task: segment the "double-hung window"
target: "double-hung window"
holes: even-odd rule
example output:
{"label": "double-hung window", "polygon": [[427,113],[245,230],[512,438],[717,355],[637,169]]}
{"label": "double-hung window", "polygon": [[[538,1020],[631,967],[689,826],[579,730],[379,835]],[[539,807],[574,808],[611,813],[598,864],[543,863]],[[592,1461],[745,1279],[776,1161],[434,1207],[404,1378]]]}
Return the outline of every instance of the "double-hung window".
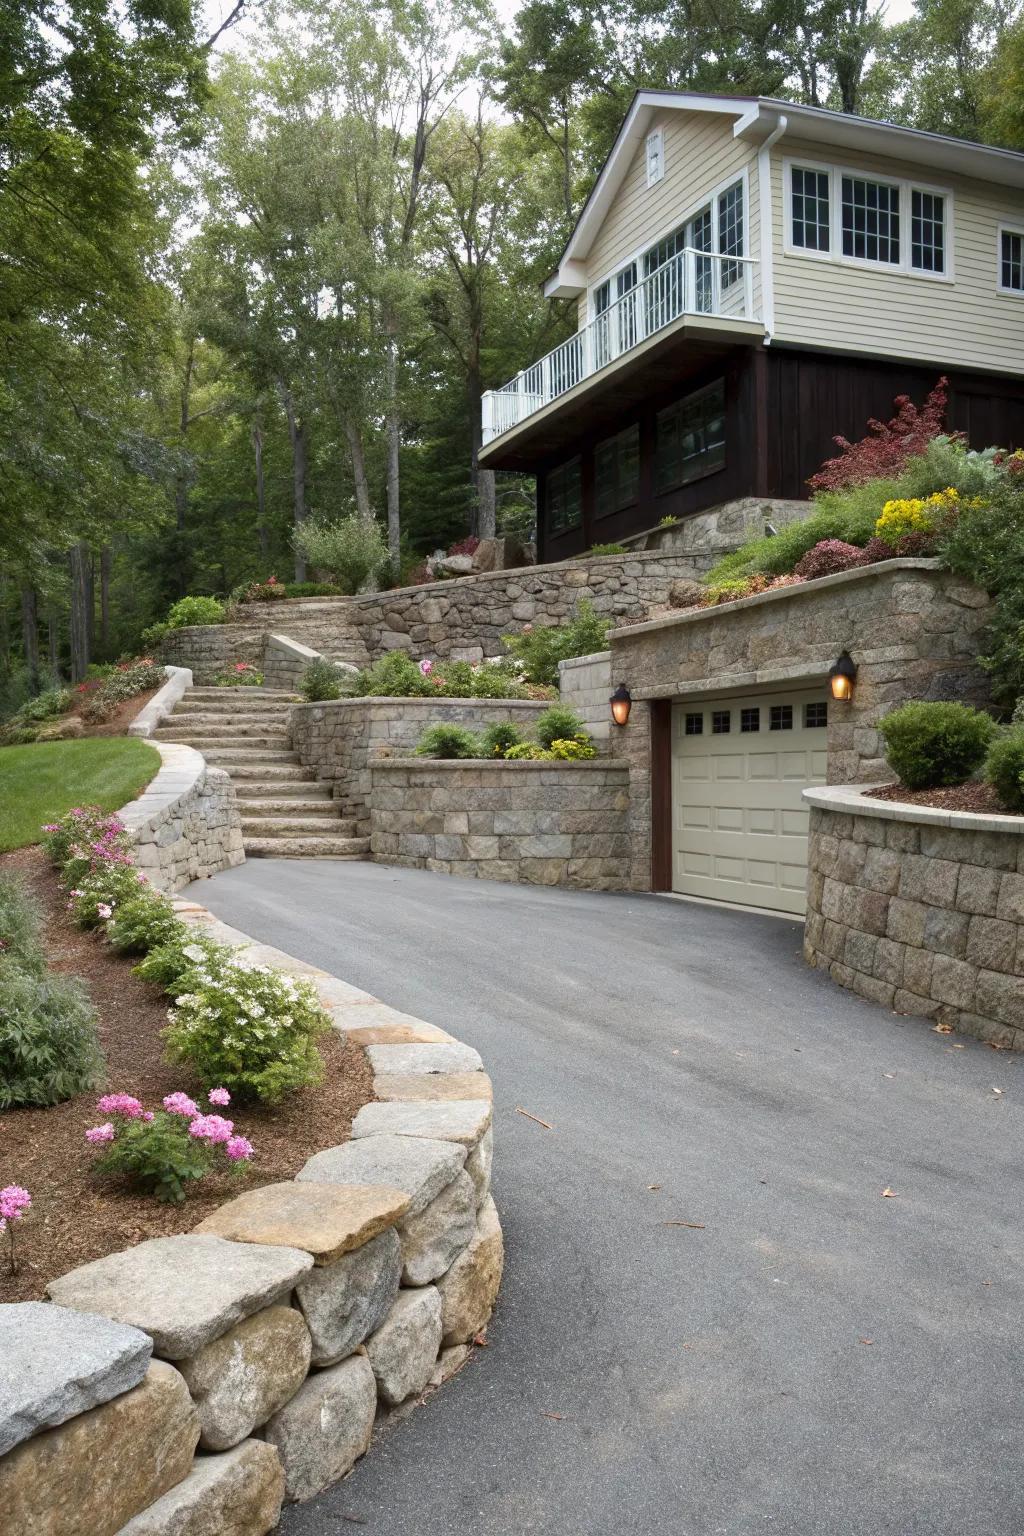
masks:
{"label": "double-hung window", "polygon": [[[739,256],[743,254],[744,238],[743,183],[737,182],[718,197],[719,251],[723,256]],[[720,269],[721,290],[725,291],[739,281],[742,275],[742,264],[738,261],[722,261]]]}
{"label": "double-hung window", "polygon": [[945,270],[945,207],[946,199],[942,194],[911,187],[911,269],[942,274]]}
{"label": "double-hung window", "polygon": [[830,177],[827,171],[794,166],[791,172],[791,193],[792,243],[797,249],[825,252],[830,251]]}
{"label": "double-hung window", "polygon": [[579,525],[582,519],[581,474],[581,459],[577,457],[550,472],[546,483],[547,531],[551,534],[559,534]]}
{"label": "double-hung window", "polygon": [[725,381],[721,379],[685,397],[658,413],[656,420],[655,456],[655,490],[660,493],[703,477],[723,468],[725,464]]}
{"label": "double-hung window", "polygon": [[998,284],[1000,291],[1024,296],[1024,230],[1015,230],[1003,228],[999,232],[999,280]]}
{"label": "double-hung window", "polygon": [[845,174],[841,178],[841,231],[843,255],[861,260],[898,266],[900,262],[900,189],[898,184],[874,181]]}
{"label": "double-hung window", "polygon": [[950,276],[952,194],[905,180],[874,177],[836,167],[786,163],[788,251],[826,259],[868,265],[916,275],[944,277]]}
{"label": "double-hung window", "polygon": [[633,425],[617,435],[598,444],[595,451],[595,506],[597,517],[607,516],[636,502],[639,482],[639,426]]}

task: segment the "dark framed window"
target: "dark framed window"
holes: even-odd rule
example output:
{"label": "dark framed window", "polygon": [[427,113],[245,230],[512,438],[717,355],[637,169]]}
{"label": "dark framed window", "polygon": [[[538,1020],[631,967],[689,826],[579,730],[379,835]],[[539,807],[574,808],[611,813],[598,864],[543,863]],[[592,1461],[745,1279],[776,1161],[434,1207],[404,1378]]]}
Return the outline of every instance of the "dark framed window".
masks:
{"label": "dark framed window", "polygon": [[597,517],[607,516],[636,502],[639,485],[639,427],[635,424],[614,437],[598,444],[595,453],[595,497]]}
{"label": "dark framed window", "polygon": [[660,493],[718,471],[725,466],[725,384],[723,378],[693,394],[687,396],[659,413],[656,419],[655,466],[655,489]]}
{"label": "dark framed window", "polygon": [[731,711],[712,711],[712,734],[728,734],[731,730]]}
{"label": "dark framed window", "polygon": [[792,245],[797,248],[825,252],[830,251],[830,178],[827,172],[793,166],[791,175]]}
{"label": "dark framed window", "polygon": [[1002,290],[1017,293],[1024,293],[1024,233],[1003,229],[1000,233],[999,285]]}
{"label": "dark framed window", "polygon": [[911,267],[926,272],[945,273],[945,198],[941,195],[912,188],[911,195]]}
{"label": "dark framed window", "polygon": [[551,471],[547,476],[546,487],[547,531],[551,534],[557,534],[579,526],[582,520],[581,473],[581,459],[577,457]]}
{"label": "dark framed window", "polygon": [[900,189],[898,185],[844,175],[841,184],[841,219],[843,256],[892,265],[900,265]]}
{"label": "dark framed window", "polygon": [[770,706],[769,717],[769,731],[793,730],[793,709],[791,705],[782,705],[780,706]]}
{"label": "dark framed window", "polygon": [[684,730],[684,734],[687,736],[703,735],[703,713],[688,713],[685,715]]}
{"label": "dark framed window", "polygon": [[823,728],[828,726],[828,709],[827,700],[804,704],[804,728]]}
{"label": "dark framed window", "polygon": [[740,727],[741,733],[756,733],[760,731],[760,707],[753,707],[740,710]]}

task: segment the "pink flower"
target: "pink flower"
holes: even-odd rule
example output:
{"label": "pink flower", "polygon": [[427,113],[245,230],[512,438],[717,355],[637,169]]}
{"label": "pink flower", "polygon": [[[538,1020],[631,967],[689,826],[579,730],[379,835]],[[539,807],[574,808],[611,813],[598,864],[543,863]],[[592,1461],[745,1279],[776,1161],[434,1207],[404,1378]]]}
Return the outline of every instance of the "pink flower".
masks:
{"label": "pink flower", "polygon": [[58,824],[43,824],[41,830],[50,833],[60,830]]}
{"label": "pink flower", "polygon": [[111,918],[113,910],[112,905],[107,903],[97,903],[97,913],[101,919],[106,920]]}
{"label": "pink flower", "polygon": [[23,1213],[31,1207],[32,1202],[30,1194],[25,1188],[15,1185],[10,1185],[0,1190],[0,1219],[6,1221],[19,1219]]}
{"label": "pink flower", "polygon": [[419,669],[422,675],[425,677],[429,674],[434,664],[428,659],[424,658],[419,663]]}
{"label": "pink flower", "polygon": [[91,1144],[99,1144],[113,1141],[116,1132],[112,1123],[108,1122],[85,1131],[85,1139]]}
{"label": "pink flower", "polygon": [[232,1139],[233,1122],[215,1114],[197,1116],[189,1125],[189,1133],[193,1138],[206,1140],[214,1144],[226,1143]]}
{"label": "pink flower", "polygon": [[166,1096],[162,1101],[164,1109],[171,1114],[193,1117],[198,1114],[198,1105],[184,1093],[179,1091]]}
{"label": "pink flower", "polygon": [[230,1104],[231,1098],[229,1091],[225,1088],[221,1087],[217,1087],[209,1091],[208,1100],[211,1104],[222,1107]]}
{"label": "pink flower", "polygon": [[144,1117],[144,1111],[141,1102],[133,1096],[121,1093],[103,1095],[97,1102],[97,1109],[100,1113],[120,1115],[129,1119],[140,1119]]}
{"label": "pink flower", "polygon": [[231,1160],[235,1162],[251,1159],[254,1151],[252,1144],[244,1137],[240,1135],[234,1135],[226,1143],[224,1148],[226,1156]]}

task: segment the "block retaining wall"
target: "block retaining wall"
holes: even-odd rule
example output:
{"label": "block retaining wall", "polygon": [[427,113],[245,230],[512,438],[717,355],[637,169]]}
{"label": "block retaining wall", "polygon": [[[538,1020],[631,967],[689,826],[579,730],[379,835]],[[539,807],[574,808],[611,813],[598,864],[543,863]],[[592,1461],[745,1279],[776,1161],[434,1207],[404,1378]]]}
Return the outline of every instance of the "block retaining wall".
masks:
{"label": "block retaining wall", "polygon": [[1024,818],[978,815],[871,799],[857,786],[805,790],[811,808],[805,958],[840,984],[896,1012],[930,1018],[974,1037],[1017,1050],[1024,1049]]}
{"label": "block retaining wall", "polygon": [[163,765],[140,796],[117,813],[134,841],[134,860],[155,887],[171,894],[195,880],[244,862],[240,816],[233,786],[226,771],[207,765],[201,753],[186,745],[154,740],[149,743],[159,752]]}

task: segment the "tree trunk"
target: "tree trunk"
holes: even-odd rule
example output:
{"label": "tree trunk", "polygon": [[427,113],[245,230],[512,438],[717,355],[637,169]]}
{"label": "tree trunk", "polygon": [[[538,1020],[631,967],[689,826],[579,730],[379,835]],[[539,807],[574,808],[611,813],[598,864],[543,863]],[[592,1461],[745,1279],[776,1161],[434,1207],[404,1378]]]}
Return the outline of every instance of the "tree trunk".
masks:
{"label": "tree trunk", "polygon": [[110,583],[112,571],[112,552],[109,545],[104,545],[100,553],[100,643],[104,656],[108,657],[110,640]]}
{"label": "tree trunk", "polygon": [[263,436],[259,422],[254,419],[251,434],[255,465],[257,512],[257,530],[260,553],[264,566],[263,575],[266,576],[265,566],[269,556],[269,535],[266,523],[265,488],[263,461]]}
{"label": "tree trunk", "polygon": [[59,633],[59,618],[55,607],[51,605],[47,612],[48,652],[49,668],[54,685],[59,686],[60,678]]}
{"label": "tree trunk", "polygon": [[400,538],[401,534],[399,464],[400,428],[397,394],[397,342],[393,335],[388,340],[386,348],[386,386],[388,406],[386,423],[387,453],[387,517],[389,549],[396,571],[400,560]]}
{"label": "tree trunk", "polygon": [[344,430],[350,453],[357,513],[362,520],[368,522],[373,520],[373,514],[370,499],[363,443],[360,428],[352,418],[345,416],[344,421]]}
{"label": "tree trunk", "polygon": [[[307,514],[305,501],[307,466],[307,447],[304,424],[296,415],[292,394],[280,380],[279,389],[286,413],[293,458],[293,519],[296,527],[305,521]],[[294,564],[295,582],[305,582],[307,569],[304,557],[296,546]]]}
{"label": "tree trunk", "polygon": [[95,557],[90,549],[85,557],[86,607],[85,614],[86,618],[88,659],[91,660],[95,652]]}
{"label": "tree trunk", "polygon": [[471,437],[471,482],[473,497],[473,530],[480,539],[494,538],[496,529],[496,499],[494,471],[479,468],[479,455],[482,444],[482,382],[479,369],[471,365],[467,375],[467,391],[469,406]]}
{"label": "tree trunk", "polygon": [[71,601],[70,624],[71,679],[74,684],[85,679],[90,659],[88,614],[90,593],[89,588],[90,553],[87,544],[78,543],[69,550]]}
{"label": "tree trunk", "polygon": [[21,612],[22,632],[25,661],[28,673],[30,691],[33,695],[38,694],[40,687],[37,601],[35,589],[30,585],[24,585],[21,590]]}

